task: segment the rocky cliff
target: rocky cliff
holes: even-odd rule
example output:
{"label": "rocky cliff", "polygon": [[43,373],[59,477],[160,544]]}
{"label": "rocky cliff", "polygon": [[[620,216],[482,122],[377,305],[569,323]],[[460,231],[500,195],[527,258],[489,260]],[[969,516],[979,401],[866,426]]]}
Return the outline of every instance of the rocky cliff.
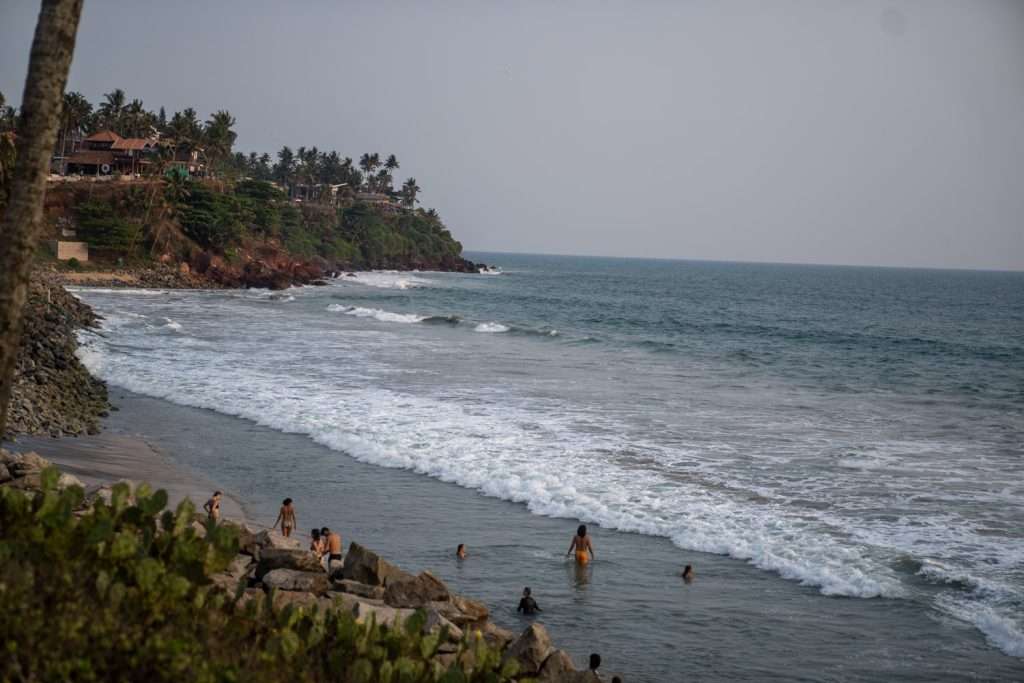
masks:
{"label": "rocky cliff", "polygon": [[34,434],[55,436],[91,434],[99,431],[99,420],[109,408],[105,383],[91,376],[75,355],[78,345],[76,335],[79,329],[95,326],[97,319],[91,309],[71,295],[50,276],[38,274],[33,278],[25,311],[24,328],[13,383],[7,430],[9,435]]}

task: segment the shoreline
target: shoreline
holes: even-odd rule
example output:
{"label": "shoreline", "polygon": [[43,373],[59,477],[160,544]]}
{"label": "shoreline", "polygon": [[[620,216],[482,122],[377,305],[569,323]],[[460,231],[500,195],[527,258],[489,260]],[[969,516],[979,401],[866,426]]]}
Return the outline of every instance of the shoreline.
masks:
{"label": "shoreline", "polygon": [[[282,496],[295,497],[301,532],[324,524],[341,531],[344,540],[365,543],[384,558],[396,558],[407,572],[432,571],[456,592],[484,601],[497,625],[518,633],[532,621],[544,625],[559,646],[572,653],[578,667],[589,652],[600,652],[609,670],[624,671],[626,681],[660,682],[685,676],[709,680],[785,679],[787,671],[815,670],[823,677],[846,680],[1002,678],[1019,664],[988,645],[969,624],[934,617],[909,600],[832,598],[729,557],[682,551],[667,539],[594,528],[598,559],[581,573],[563,555],[576,522],[531,514],[522,504],[486,497],[475,491],[403,470],[376,466],[316,444],[303,435],[278,432],[243,419],[111,388],[111,400],[119,407],[104,424],[109,433],[141,437],[184,469],[200,472],[246,503],[250,519],[271,521]],[[515,602],[524,585],[530,585],[545,612],[529,622],[515,613]],[[672,571],[674,561],[684,559],[697,567],[697,581],[687,586]],[[467,543],[470,559],[458,563],[453,556],[455,542]],[[924,649],[929,657],[908,662],[901,652]]]}

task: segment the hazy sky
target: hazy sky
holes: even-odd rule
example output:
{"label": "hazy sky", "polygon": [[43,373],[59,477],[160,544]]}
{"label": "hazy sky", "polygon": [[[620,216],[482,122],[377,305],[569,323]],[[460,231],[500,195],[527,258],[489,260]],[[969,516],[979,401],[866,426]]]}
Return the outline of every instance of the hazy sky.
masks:
{"label": "hazy sky", "polygon": [[[285,144],[334,148],[354,158],[366,150],[398,155],[400,178],[417,177],[427,206],[435,206],[467,249],[708,259],[1024,269],[1024,0],[871,0],[606,2],[280,2],[238,1],[154,2],[86,0],[69,87],[94,101],[118,86],[153,109],[195,107],[203,117],[223,107],[237,116],[238,149],[274,152]],[[0,90],[15,104],[20,98],[38,2],[3,0],[0,4]]]}

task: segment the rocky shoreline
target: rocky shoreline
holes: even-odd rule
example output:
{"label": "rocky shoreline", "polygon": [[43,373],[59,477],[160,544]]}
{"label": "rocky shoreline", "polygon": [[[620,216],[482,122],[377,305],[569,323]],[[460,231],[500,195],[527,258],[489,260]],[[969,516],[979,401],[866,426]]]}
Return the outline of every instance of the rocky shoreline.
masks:
{"label": "rocky shoreline", "polygon": [[[210,576],[213,585],[235,599],[241,608],[252,602],[277,611],[290,607],[294,609],[336,609],[351,613],[358,624],[370,621],[398,630],[417,614],[423,616],[422,633],[444,637],[434,657],[443,668],[452,665],[465,643],[479,637],[501,652],[502,660],[516,660],[518,668],[517,678],[527,678],[544,683],[597,683],[603,679],[591,671],[577,671],[569,653],[555,647],[543,626],[534,623],[517,635],[491,622],[489,607],[478,601],[451,592],[442,580],[427,570],[413,576],[357,542],[350,543],[341,568],[328,574],[317,555],[303,547],[302,542],[271,530],[254,528],[247,523],[225,520],[218,523],[234,527],[239,539],[239,552],[226,570]],[[0,449],[0,485],[20,490],[31,496],[41,490],[42,472],[52,464],[34,452],[14,453]],[[62,472],[56,485],[61,489],[76,486],[84,489],[83,511],[100,499],[108,503],[114,498],[115,482],[87,489],[78,478]],[[196,514],[192,526],[198,536],[204,536],[209,528],[201,515]],[[132,504],[138,483],[124,480],[129,492],[128,504]]]}
{"label": "rocky shoreline", "polygon": [[98,318],[92,310],[65,290],[58,280],[42,271],[32,277],[25,311],[23,331],[15,368],[7,428],[9,435],[30,434],[55,436],[93,434],[100,430],[100,420],[109,411],[106,384],[91,376],[76,356],[78,330],[97,326]]}

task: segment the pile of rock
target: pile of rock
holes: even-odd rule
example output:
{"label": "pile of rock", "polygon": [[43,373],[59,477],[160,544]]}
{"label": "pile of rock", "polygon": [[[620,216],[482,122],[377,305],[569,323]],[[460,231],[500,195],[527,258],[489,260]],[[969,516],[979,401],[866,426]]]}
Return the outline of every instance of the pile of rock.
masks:
{"label": "pile of rock", "polygon": [[99,431],[99,420],[109,408],[105,383],[91,376],[76,356],[78,329],[95,325],[97,318],[90,308],[79,301],[60,286],[44,278],[36,278],[30,285],[28,301],[24,311],[24,326],[15,368],[7,426],[8,435],[37,434],[53,436],[93,434]]}
{"label": "pile of rock", "polygon": [[[41,487],[41,472],[47,467],[51,466],[50,462],[34,452],[22,453],[13,453],[0,448],[0,485],[27,491],[36,490]],[[56,486],[61,489],[73,486],[85,487],[79,479],[68,473],[61,473]]]}
{"label": "pile of rock", "polygon": [[350,611],[360,623],[372,618],[378,623],[398,626],[421,608],[428,615],[423,629],[432,633],[447,627],[448,641],[440,647],[438,657],[445,666],[454,660],[457,646],[467,631],[478,632],[491,644],[519,663],[521,675],[534,677],[543,682],[587,682],[600,680],[591,672],[577,672],[567,652],[555,648],[543,625],[533,624],[518,636],[490,621],[489,609],[483,603],[452,593],[440,579],[428,571],[413,575],[390,563],[371,550],[355,542],[350,545],[341,569],[328,576],[315,553],[303,549],[301,542],[270,531],[256,532],[244,525],[238,525],[242,550],[226,571],[213,577],[215,583],[230,593],[242,589],[242,604],[255,600],[264,600],[272,590],[274,606],[337,607]]}

